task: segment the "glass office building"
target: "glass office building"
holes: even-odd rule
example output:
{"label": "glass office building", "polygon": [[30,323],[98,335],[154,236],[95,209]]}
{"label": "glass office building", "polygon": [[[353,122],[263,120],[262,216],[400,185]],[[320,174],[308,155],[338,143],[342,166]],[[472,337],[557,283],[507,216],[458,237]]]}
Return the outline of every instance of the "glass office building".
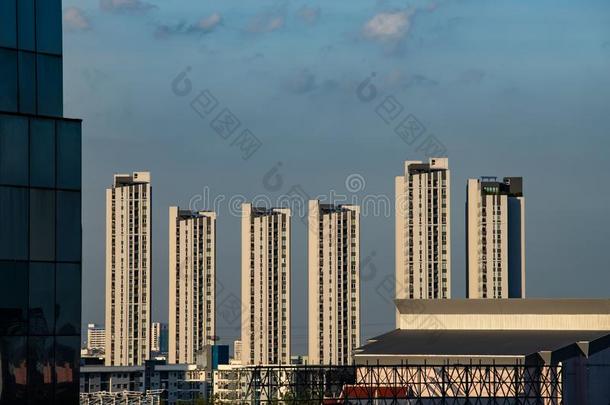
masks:
{"label": "glass office building", "polygon": [[62,17],[61,0],[0,0],[0,404],[78,404],[78,398],[81,296],[81,121],[63,118],[62,69]]}

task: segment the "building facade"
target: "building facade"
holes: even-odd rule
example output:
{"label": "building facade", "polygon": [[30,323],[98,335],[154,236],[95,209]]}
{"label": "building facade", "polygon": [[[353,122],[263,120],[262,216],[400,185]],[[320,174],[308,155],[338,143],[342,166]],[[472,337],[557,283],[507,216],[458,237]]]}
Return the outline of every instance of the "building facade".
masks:
{"label": "building facade", "polygon": [[242,357],[242,344],[241,340],[235,340],[233,346],[233,362],[237,363],[241,363]]}
{"label": "building facade", "polygon": [[319,200],[313,200],[309,202],[308,229],[308,285],[309,297],[308,322],[308,357],[310,364],[342,365],[351,363],[353,349],[360,346],[360,207],[353,205],[341,205],[321,204]]}
{"label": "building facade", "polygon": [[81,332],[81,120],[63,118],[62,9],[60,0],[2,0],[0,4],[0,280],[0,404],[78,404],[78,381]]}
{"label": "building facade", "polygon": [[151,306],[151,193],[150,172],[135,172],[131,174],[115,174],[112,187],[106,190],[106,295],[105,316],[106,338],[105,362],[106,366],[125,366],[140,365],[149,358],[150,350]]}
{"label": "building facade", "polygon": [[395,253],[396,257],[396,299],[443,299],[451,297],[450,189],[450,173],[447,158],[430,158],[426,164],[420,161],[406,161],[404,165],[404,173],[395,179],[396,197],[395,205],[396,217]]}
{"label": "building facade", "polygon": [[87,349],[90,353],[94,351],[101,352],[105,351],[105,328],[102,326],[90,323],[87,327]]}
{"label": "building facade", "polygon": [[151,330],[151,357],[160,356],[165,356],[168,354],[169,340],[169,327],[167,323],[153,322]]}
{"label": "building facade", "polygon": [[242,350],[242,364],[289,364],[290,358],[290,231],[291,210],[286,208],[257,208],[245,202],[242,206],[242,277],[241,296],[242,330],[241,334]]}
{"label": "building facade", "polygon": [[521,177],[505,177],[501,183],[494,176],[478,179],[469,179],[467,189],[466,224],[467,258],[467,298],[525,298],[525,203]]}
{"label": "building facade", "polygon": [[[169,365],[159,361],[149,360],[144,365],[132,366],[99,366],[95,365],[83,366],[80,376],[80,390],[82,394],[90,399],[90,403],[162,403],[170,405],[184,404],[206,399],[211,386],[211,378],[212,372],[198,367],[193,364],[175,364]],[[156,394],[159,402],[145,401],[140,396],[145,393]]]}
{"label": "building facade", "polygon": [[169,348],[168,359],[170,363],[194,363],[198,352],[202,351],[206,345],[215,343],[215,295],[216,273],[216,214],[212,212],[183,210],[178,207],[169,207]]}

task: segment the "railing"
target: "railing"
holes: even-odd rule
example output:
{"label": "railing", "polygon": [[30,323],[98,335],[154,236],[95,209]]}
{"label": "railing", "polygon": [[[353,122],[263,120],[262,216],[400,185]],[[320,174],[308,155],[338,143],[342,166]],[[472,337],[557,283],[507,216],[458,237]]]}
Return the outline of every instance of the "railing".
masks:
{"label": "railing", "polygon": [[108,392],[104,391],[88,393],[80,393],[80,405],[161,405],[161,395],[164,390],[151,390],[144,392],[134,392],[130,391],[112,392]]}
{"label": "railing", "polygon": [[562,403],[561,366],[491,365],[398,365],[394,366],[378,365],[359,365],[355,366],[253,366],[240,369],[241,390],[235,403],[246,404],[419,404],[423,405],[480,404],[558,405]]}

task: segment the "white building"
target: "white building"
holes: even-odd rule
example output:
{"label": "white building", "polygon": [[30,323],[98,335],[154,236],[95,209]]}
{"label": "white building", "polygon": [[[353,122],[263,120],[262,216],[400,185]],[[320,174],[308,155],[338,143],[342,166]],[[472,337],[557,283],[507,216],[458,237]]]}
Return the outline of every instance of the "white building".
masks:
{"label": "white building", "polygon": [[237,365],[218,365],[217,369],[213,371],[213,388],[212,390],[215,403],[226,404],[234,404],[243,399],[243,390],[240,372],[241,366]]}
{"label": "white building", "polygon": [[428,163],[417,161],[406,161],[404,165],[404,173],[396,178],[396,238],[396,299],[427,299],[450,298],[451,294],[450,194],[450,173],[447,158],[430,158]]}
{"label": "white building", "polygon": [[151,189],[149,172],[135,172],[131,174],[115,174],[112,187],[106,190],[106,289],[105,322],[106,330],[105,359],[106,365],[123,366],[139,365],[149,358],[150,349],[151,301]]}
{"label": "white building", "polygon": [[466,231],[467,251],[467,298],[525,298],[525,199],[523,195],[522,177],[505,177],[501,183],[494,178],[487,177],[480,179],[468,179]]}
{"label": "white building", "polygon": [[183,210],[178,207],[169,207],[169,350],[168,357],[169,363],[194,363],[198,352],[202,351],[207,344],[214,344],[215,334],[215,309],[216,251],[215,239],[216,231],[216,214],[212,212]]}
{"label": "white building", "polygon": [[291,211],[286,208],[257,208],[245,202],[242,206],[242,284],[241,288],[242,306],[242,330],[241,334],[242,350],[242,364],[289,364],[290,358],[290,225]]}
{"label": "white building", "polygon": [[234,342],[234,346],[232,363],[235,364],[241,364],[242,356],[242,344],[241,340],[235,340]]}
{"label": "white building", "polygon": [[103,352],[105,348],[105,328],[99,325],[89,323],[87,327],[87,350],[90,354],[94,351],[99,352]]}
{"label": "white building", "polygon": [[308,358],[311,364],[343,365],[351,363],[353,350],[360,346],[360,207],[353,205],[341,205],[321,204],[319,200],[313,200],[309,202],[308,263],[308,291],[309,299],[308,322]]}

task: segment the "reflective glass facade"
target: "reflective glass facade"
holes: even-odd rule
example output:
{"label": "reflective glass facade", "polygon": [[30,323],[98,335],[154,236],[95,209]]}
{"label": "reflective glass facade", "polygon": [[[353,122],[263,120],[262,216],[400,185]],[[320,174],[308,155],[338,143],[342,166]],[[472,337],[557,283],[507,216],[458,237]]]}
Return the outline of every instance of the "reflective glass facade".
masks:
{"label": "reflective glass facade", "polygon": [[63,118],[63,108],[61,0],[0,0],[0,404],[78,404],[78,398],[81,298],[81,121]]}

